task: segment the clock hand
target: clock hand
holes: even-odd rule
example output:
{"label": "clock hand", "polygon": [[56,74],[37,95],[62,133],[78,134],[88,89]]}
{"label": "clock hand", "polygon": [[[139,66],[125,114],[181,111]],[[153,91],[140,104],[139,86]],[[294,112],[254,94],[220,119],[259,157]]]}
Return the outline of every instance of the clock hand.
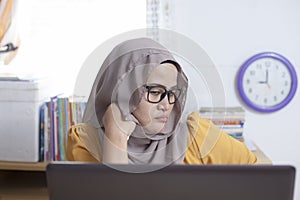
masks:
{"label": "clock hand", "polygon": [[268,87],[270,87],[268,83],[269,76],[268,69],[266,69],[266,73],[264,74],[266,74],[265,79],[265,81],[260,81],[257,83],[264,84],[268,84]]}
{"label": "clock hand", "polygon": [[269,83],[269,73],[267,68],[266,73],[266,82],[269,89],[271,88],[270,84]]}
{"label": "clock hand", "polygon": [[[263,84],[267,83],[267,80],[266,80],[262,81],[258,81],[259,84]],[[266,79],[267,79],[267,75],[266,74]]]}

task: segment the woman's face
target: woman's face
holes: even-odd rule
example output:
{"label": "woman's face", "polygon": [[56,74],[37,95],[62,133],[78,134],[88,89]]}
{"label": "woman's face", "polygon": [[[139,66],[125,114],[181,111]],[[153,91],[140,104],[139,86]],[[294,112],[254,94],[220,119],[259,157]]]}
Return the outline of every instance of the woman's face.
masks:
{"label": "woman's face", "polygon": [[[145,88],[145,92],[140,102],[137,107],[133,112],[133,114],[137,119],[140,123],[144,129],[146,133],[151,134],[155,134],[161,132],[165,126],[168,120],[170,114],[173,108],[174,104],[170,104],[168,98],[167,94],[160,102],[156,103],[151,103],[146,99],[149,99],[148,95],[149,89]],[[178,73],[176,67],[172,64],[168,63],[164,63],[156,67],[151,73],[147,81],[147,86],[163,86],[157,89],[154,87],[153,92],[149,95],[156,95],[155,91],[156,92],[161,92],[165,91],[160,88],[165,88],[168,90],[176,88],[177,84],[177,75]],[[160,95],[158,95],[159,100]]]}

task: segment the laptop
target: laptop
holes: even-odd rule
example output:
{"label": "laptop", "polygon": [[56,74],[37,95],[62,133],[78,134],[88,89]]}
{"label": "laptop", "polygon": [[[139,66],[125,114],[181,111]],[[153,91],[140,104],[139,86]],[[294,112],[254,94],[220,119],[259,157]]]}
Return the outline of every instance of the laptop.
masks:
{"label": "laptop", "polygon": [[286,165],[200,165],[171,165],[166,167],[157,165],[108,165],[101,164],[65,162],[49,163],[46,170],[47,180],[47,184],[50,200],[81,200],[85,199],[92,200],[96,199],[111,200],[132,200],[136,199],[147,200],[193,200],[197,199],[212,200],[293,200],[295,176],[295,167]]}

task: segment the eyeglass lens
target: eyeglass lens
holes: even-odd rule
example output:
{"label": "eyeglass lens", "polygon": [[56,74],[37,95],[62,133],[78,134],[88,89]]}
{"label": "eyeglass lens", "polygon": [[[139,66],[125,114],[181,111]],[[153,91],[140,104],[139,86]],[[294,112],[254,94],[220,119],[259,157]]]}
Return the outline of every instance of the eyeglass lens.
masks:
{"label": "eyeglass lens", "polygon": [[152,103],[157,103],[164,99],[166,95],[168,96],[168,100],[170,104],[174,104],[176,101],[179,95],[179,90],[175,89],[173,90],[169,90],[169,91],[165,88],[161,86],[146,86],[147,90],[148,88],[147,100]]}

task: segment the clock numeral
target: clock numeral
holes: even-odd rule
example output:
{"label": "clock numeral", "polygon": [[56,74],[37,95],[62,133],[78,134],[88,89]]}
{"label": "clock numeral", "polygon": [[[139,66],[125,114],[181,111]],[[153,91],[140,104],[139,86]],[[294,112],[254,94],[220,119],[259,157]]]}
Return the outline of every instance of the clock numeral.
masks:
{"label": "clock numeral", "polygon": [[273,99],[276,103],[277,101],[277,96],[274,96]]}
{"label": "clock numeral", "polygon": [[256,71],[252,70],[250,71],[250,75],[253,75],[251,76],[255,75]]}
{"label": "clock numeral", "polygon": [[258,69],[262,69],[262,65],[261,64],[257,64],[256,67]]}
{"label": "clock numeral", "polygon": [[246,82],[246,84],[250,84],[250,79],[247,79]]}
{"label": "clock numeral", "polygon": [[280,77],[284,78],[286,75],[286,73],[284,72],[282,72],[282,76]]}
{"label": "clock numeral", "polygon": [[253,92],[252,88],[249,88],[248,91],[248,93],[252,93]]}
{"label": "clock numeral", "polygon": [[276,63],[276,68],[278,71],[279,67]]}
{"label": "clock numeral", "polygon": [[288,86],[289,84],[288,80],[287,82],[286,80],[284,83],[284,86]]}
{"label": "clock numeral", "polygon": [[266,103],[267,105],[268,100],[266,97],[264,100],[265,105]]}
{"label": "clock numeral", "polygon": [[255,98],[256,102],[259,98],[259,95],[256,95]]}
{"label": "clock numeral", "polygon": [[265,64],[265,65],[268,69],[271,65],[271,62],[270,61],[266,61]]}
{"label": "clock numeral", "polygon": [[284,90],[281,90],[280,94],[281,93],[283,96],[285,94]]}

